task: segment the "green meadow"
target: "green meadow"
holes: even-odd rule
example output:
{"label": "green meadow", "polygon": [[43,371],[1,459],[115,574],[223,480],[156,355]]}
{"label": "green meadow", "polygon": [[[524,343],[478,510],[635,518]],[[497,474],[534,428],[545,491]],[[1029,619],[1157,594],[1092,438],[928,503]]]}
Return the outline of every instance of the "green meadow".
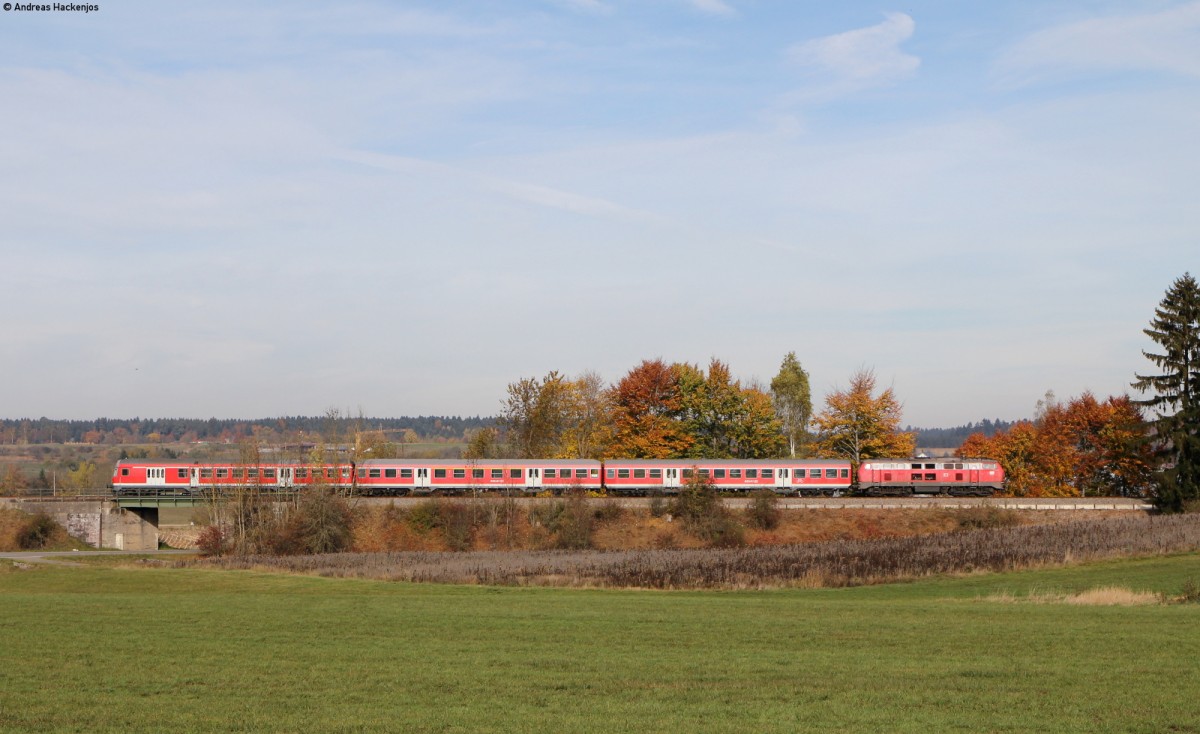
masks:
{"label": "green meadow", "polygon": [[0,560],[0,731],[120,731],[673,732],[1200,732],[1200,604],[1093,606],[1027,601],[1108,586],[1176,595],[1200,577],[1200,554],[857,588],[743,592],[665,592],[423,585],[196,569],[40,566],[22,570]]}

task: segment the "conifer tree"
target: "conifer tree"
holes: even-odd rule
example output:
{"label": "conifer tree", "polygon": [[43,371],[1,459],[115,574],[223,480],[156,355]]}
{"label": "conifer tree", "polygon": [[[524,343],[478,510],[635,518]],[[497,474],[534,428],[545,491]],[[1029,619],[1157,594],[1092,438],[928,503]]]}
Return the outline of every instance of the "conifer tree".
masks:
{"label": "conifer tree", "polygon": [[1138,403],[1153,409],[1158,416],[1154,421],[1161,465],[1157,503],[1164,511],[1180,511],[1200,499],[1200,287],[1191,275],[1186,273],[1174,282],[1155,311],[1155,317],[1144,332],[1161,347],[1161,353],[1142,352],[1158,369],[1160,374],[1138,375],[1132,387],[1154,395]]}

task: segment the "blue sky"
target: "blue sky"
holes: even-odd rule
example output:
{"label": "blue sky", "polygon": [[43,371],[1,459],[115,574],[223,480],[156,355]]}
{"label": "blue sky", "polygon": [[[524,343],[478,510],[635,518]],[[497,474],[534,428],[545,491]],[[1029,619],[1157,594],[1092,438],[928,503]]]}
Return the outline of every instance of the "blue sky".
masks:
{"label": "blue sky", "polygon": [[508,383],[525,376],[595,370],[612,381],[643,359],[728,363],[741,379],[769,382],[787,351],[796,351],[819,398],[867,366],[904,401],[906,422],[929,426],[1028,416],[1043,392],[1123,394],[1150,345],[1141,332],[1173,278],[1199,268],[1200,2],[825,3],[736,0],[545,0],[525,2],[236,3],[212,2],[102,2],[94,13],[0,12],[0,284],[8,311],[0,326],[0,413],[7,416],[259,416],[321,413],[331,406],[371,415],[495,413]]}

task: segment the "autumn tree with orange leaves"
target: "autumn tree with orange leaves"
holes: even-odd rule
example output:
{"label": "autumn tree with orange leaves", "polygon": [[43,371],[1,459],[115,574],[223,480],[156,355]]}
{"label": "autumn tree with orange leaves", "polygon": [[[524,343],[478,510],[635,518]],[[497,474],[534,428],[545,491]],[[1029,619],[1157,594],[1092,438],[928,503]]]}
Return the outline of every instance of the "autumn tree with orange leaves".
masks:
{"label": "autumn tree with orange leaves", "polygon": [[826,408],[813,419],[818,432],[817,451],[820,456],[846,458],[857,464],[866,459],[884,457],[909,457],[915,452],[916,434],[899,431],[902,406],[891,387],[875,397],[876,378],[873,370],[863,369],[854,374],[847,389],[833,392],[826,396]]}
{"label": "autumn tree with orange leaves", "polygon": [[685,456],[694,442],[678,418],[683,405],[678,370],[660,359],[644,361],[624,376],[611,390],[610,399],[613,406],[614,438],[607,456],[627,458],[673,458]]}
{"label": "autumn tree with orange leaves", "polygon": [[1146,438],[1147,426],[1137,406],[1126,396],[1110,397],[1101,403],[1089,391],[1065,404],[1048,401],[1042,405],[1037,421],[1018,423],[1009,430],[989,437],[973,433],[960,448],[960,455],[993,459],[1000,462],[1006,473],[1009,491],[1018,496],[1141,496],[1148,490],[1151,481],[1152,457]]}

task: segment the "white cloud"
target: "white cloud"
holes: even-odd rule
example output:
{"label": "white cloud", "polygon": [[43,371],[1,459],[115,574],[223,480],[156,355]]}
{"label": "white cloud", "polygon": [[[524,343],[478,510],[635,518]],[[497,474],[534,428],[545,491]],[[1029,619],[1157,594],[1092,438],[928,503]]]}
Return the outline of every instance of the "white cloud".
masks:
{"label": "white cloud", "polygon": [[1005,81],[1015,84],[1026,83],[1040,77],[1082,72],[1131,70],[1164,72],[1200,78],[1200,2],[1192,2],[1155,13],[1094,18],[1044,29],[1028,36],[1007,50],[997,62],[997,71]]}
{"label": "white cloud", "polygon": [[827,77],[832,84],[845,91],[891,83],[912,75],[920,65],[920,59],[901,50],[899,46],[913,35],[915,23],[911,17],[902,13],[886,13],[884,21],[876,25],[801,42],[789,48],[787,54],[792,61],[818,75]]}

